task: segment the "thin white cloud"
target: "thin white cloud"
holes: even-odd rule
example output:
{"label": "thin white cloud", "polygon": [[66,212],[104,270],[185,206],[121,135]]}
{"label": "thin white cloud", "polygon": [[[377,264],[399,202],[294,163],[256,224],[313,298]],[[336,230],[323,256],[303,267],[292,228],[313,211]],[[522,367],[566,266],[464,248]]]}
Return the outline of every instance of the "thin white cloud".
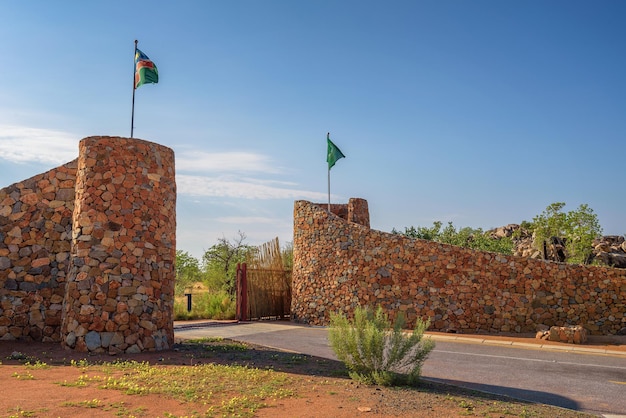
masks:
{"label": "thin white cloud", "polygon": [[176,152],[176,170],[182,172],[257,172],[274,173],[278,173],[281,171],[271,163],[270,158],[264,155],[247,152],[221,152],[213,153],[201,151],[191,151],[187,150],[182,152]]}
{"label": "thin white cloud", "polygon": [[297,184],[298,183],[288,181],[280,180],[261,179],[255,178],[245,177],[241,177],[240,180],[243,181],[255,184],[261,184],[270,185],[268,184],[287,186],[296,186]]}
{"label": "thin white cloud", "polygon": [[[281,171],[271,163],[271,158],[264,155],[246,152],[224,152],[214,153],[186,150],[176,155],[176,168],[178,172],[232,173],[228,175],[208,176],[177,174],[177,187],[179,193],[190,196],[209,197],[223,197],[253,199],[307,199],[317,201],[325,200],[326,194],[297,189],[297,184],[289,181],[253,178],[249,176],[243,177],[238,174],[253,173],[277,174]],[[37,163],[52,167],[71,161],[78,156],[78,139],[67,132],[13,125],[0,125],[0,158],[15,163]]]}
{"label": "thin white cloud", "polygon": [[48,165],[59,165],[70,161],[78,157],[78,139],[70,134],[65,132],[45,129],[24,127],[13,125],[0,125],[0,158],[15,163],[24,163],[33,162]]}
{"label": "thin white cloud", "polygon": [[234,216],[230,217],[220,217],[216,218],[216,220],[223,223],[232,224],[272,224],[276,222],[276,219],[272,218],[262,217],[247,217],[243,216],[237,217]]}
{"label": "thin white cloud", "polygon": [[251,199],[297,199],[304,198],[314,200],[322,200],[327,196],[323,193],[278,187],[272,186],[276,182],[271,181],[257,180],[252,181],[232,176],[227,176],[209,177],[177,174],[176,179],[178,192],[190,196],[225,197]]}

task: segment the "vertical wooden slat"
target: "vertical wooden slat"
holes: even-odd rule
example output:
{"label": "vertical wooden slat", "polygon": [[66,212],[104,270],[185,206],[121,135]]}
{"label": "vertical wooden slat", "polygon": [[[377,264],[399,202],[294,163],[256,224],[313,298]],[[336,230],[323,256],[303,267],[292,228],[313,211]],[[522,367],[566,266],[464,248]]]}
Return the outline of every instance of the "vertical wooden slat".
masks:
{"label": "vertical wooden slat", "polygon": [[284,318],[290,315],[291,295],[291,272],[284,269],[279,242],[277,238],[260,246],[246,262],[248,266],[247,272],[249,319],[258,319],[270,317]]}
{"label": "vertical wooden slat", "polygon": [[237,319],[241,321],[245,321],[249,319],[248,310],[248,292],[246,268],[246,263],[241,263],[237,265],[236,278],[236,313]]}

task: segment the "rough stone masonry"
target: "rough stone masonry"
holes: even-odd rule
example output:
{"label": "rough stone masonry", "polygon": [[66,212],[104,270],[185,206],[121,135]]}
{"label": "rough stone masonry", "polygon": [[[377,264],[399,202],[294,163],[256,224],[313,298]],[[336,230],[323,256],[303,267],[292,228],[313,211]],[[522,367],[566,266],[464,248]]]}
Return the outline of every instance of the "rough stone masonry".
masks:
{"label": "rough stone masonry", "polygon": [[119,353],[166,349],[173,344],[173,307],[176,216],[175,211],[176,195],[174,154],[171,149],[143,140],[114,137],[89,137],[80,141],[78,160],[0,190],[0,339],[20,339],[40,341],[60,341],[64,346],[81,351]]}
{"label": "rough stone masonry", "polygon": [[418,318],[431,320],[431,329],[443,331],[498,333],[503,332],[532,333],[541,325],[562,327],[580,325],[591,334],[618,334],[626,328],[626,270],[606,267],[575,265],[479,251],[377,231],[369,228],[367,202],[361,199],[350,199],[346,209],[334,205],[329,213],[326,205],[297,200],[294,205],[294,222],[292,304],[292,320],[315,325],[328,325],[331,312],[342,312],[350,317],[357,306],[382,306],[392,319],[402,311],[411,328]]}

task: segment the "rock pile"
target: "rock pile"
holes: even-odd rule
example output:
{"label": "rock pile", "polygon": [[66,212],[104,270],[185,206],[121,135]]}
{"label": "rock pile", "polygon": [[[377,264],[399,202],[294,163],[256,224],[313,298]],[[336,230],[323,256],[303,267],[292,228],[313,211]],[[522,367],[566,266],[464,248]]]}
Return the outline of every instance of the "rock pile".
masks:
{"label": "rock pile", "polygon": [[614,235],[610,236],[605,236],[594,241],[594,251],[593,251],[595,259],[606,265],[618,268],[626,268],[626,242],[624,236],[617,236]]}
{"label": "rock pile", "polygon": [[[538,259],[542,259],[546,256],[547,259],[555,261],[567,261],[566,244],[563,238],[554,237],[551,241],[546,243],[546,255],[534,245],[534,238],[530,232],[524,229],[519,224],[511,224],[500,227],[488,231],[488,234],[495,239],[506,237],[512,238],[515,246],[513,252],[514,256],[524,257]],[[618,268],[626,268],[626,242],[624,236],[613,235],[609,235],[598,238],[593,242],[592,259],[603,265]]]}
{"label": "rock pile", "polygon": [[555,326],[549,327],[540,325],[535,338],[557,342],[561,342],[573,344],[583,344],[587,342],[588,338],[588,332],[582,325],[570,326]]}

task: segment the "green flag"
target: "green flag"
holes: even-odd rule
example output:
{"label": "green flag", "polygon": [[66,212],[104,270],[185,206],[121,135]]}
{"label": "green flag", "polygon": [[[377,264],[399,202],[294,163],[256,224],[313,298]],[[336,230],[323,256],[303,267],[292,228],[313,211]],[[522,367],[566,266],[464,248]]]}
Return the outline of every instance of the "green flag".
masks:
{"label": "green flag", "polygon": [[337,146],[331,141],[328,132],[327,137],[327,161],[329,170],[335,165],[336,161],[342,158],[345,158],[345,156]]}

